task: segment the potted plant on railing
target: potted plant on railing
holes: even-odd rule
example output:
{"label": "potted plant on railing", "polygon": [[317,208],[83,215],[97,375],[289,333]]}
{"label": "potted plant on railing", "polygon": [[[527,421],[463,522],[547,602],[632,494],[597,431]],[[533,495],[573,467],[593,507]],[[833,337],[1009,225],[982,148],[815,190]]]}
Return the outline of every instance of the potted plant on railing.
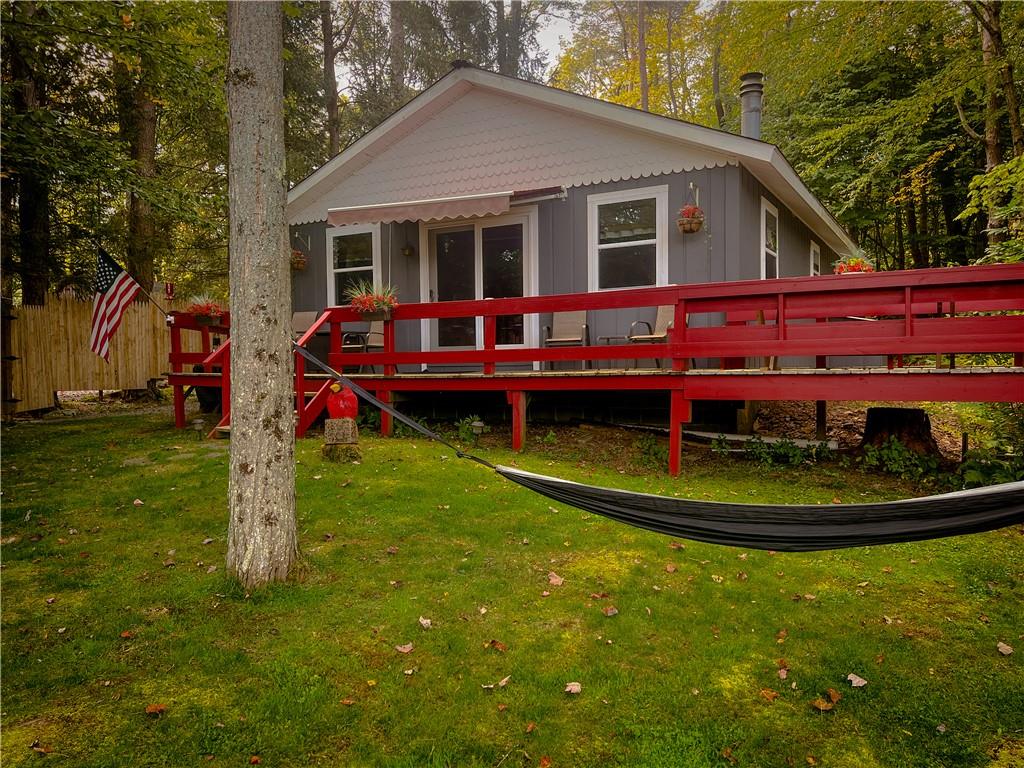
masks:
{"label": "potted plant on railing", "polygon": [[192,315],[198,324],[210,326],[216,325],[221,323],[225,310],[216,302],[210,299],[198,299],[189,306],[186,311]]}
{"label": "potted plant on railing", "polygon": [[874,265],[867,257],[862,254],[855,254],[857,255],[845,256],[835,263],[834,270],[834,274],[854,274],[871,273],[875,271]]}
{"label": "potted plant on railing", "polygon": [[352,307],[358,311],[362,319],[369,321],[390,319],[391,310],[398,306],[397,293],[396,289],[391,285],[375,286],[368,281],[362,280],[350,285],[345,293]]}
{"label": "potted plant on railing", "polygon": [[696,233],[702,228],[705,217],[703,210],[697,205],[692,203],[687,203],[679,210],[677,218],[677,227],[681,233]]}

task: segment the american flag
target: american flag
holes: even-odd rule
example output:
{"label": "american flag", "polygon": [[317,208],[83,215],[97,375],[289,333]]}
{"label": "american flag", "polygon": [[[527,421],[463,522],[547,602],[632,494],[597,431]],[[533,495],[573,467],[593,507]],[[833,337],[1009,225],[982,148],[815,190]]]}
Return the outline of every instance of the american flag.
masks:
{"label": "american flag", "polygon": [[94,286],[94,305],[90,341],[90,348],[98,355],[109,361],[109,342],[119,326],[126,309],[141,288],[139,284],[111,258],[109,254],[100,250]]}

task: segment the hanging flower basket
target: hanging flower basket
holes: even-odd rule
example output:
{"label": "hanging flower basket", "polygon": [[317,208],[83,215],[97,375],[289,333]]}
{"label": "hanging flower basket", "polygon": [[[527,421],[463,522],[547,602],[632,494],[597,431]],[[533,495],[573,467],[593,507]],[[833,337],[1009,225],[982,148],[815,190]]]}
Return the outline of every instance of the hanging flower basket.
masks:
{"label": "hanging flower basket", "polygon": [[687,204],[680,209],[677,219],[677,226],[680,232],[684,234],[692,234],[700,231],[704,223],[705,216],[703,211],[699,206],[692,204]]}
{"label": "hanging flower basket", "polygon": [[307,257],[302,251],[293,249],[290,258],[290,264],[292,269],[296,271],[302,271],[306,269],[307,263]]}

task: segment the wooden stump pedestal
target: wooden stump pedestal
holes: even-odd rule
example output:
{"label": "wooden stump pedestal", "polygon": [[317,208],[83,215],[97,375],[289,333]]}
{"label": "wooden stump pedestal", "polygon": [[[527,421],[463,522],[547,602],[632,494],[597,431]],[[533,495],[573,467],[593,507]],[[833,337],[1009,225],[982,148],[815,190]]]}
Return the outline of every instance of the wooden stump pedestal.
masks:
{"label": "wooden stump pedestal", "polygon": [[325,422],[324,445],[322,451],[325,458],[335,462],[346,462],[357,461],[361,459],[361,452],[358,446],[358,429],[354,419],[350,418],[328,419]]}

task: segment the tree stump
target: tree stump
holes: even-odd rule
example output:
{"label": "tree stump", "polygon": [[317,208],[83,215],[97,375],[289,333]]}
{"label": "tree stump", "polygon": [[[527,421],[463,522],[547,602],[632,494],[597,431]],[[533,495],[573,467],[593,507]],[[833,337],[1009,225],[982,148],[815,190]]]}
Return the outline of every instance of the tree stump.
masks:
{"label": "tree stump", "polygon": [[931,432],[930,418],[923,409],[915,408],[883,407],[872,407],[867,410],[865,429],[861,447],[868,445],[878,447],[882,445],[891,437],[895,437],[909,450],[922,455],[941,455],[939,448]]}
{"label": "tree stump", "polygon": [[361,452],[358,446],[358,429],[353,418],[342,418],[340,419],[326,419],[325,424],[325,440],[322,452],[324,457],[331,461],[341,463],[361,460]]}

